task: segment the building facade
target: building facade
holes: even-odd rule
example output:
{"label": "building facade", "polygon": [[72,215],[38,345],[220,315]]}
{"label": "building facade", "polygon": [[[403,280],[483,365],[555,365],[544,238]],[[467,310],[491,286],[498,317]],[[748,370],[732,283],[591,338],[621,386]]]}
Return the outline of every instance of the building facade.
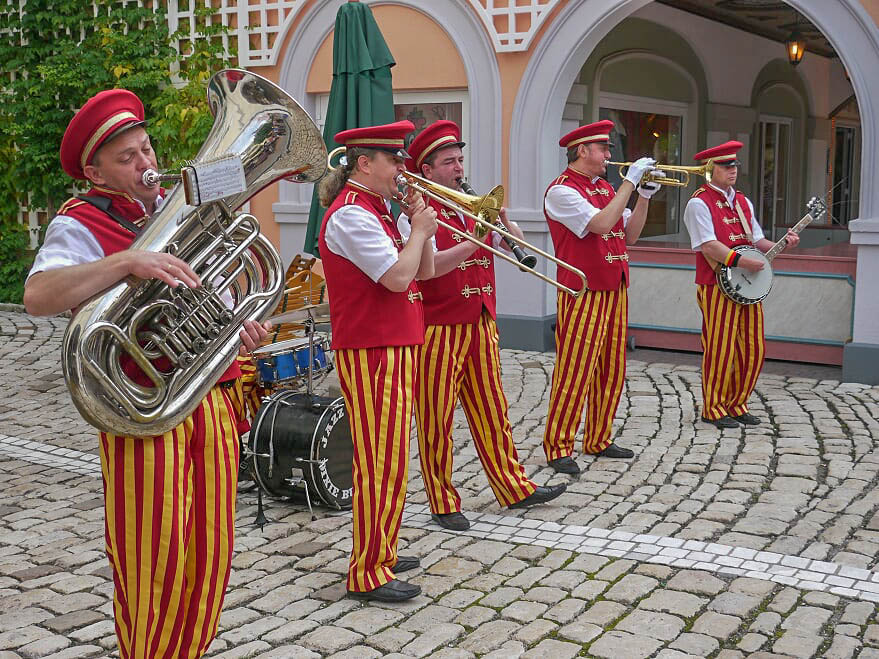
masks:
{"label": "building facade", "polygon": [[[510,2],[491,0],[367,0],[398,64],[392,69],[397,117],[412,119],[418,129],[440,118],[454,119],[462,125],[469,180],[477,191],[504,183],[509,211],[535,246],[552,250],[542,211],[542,192],[565,165],[557,138],[579,124],[610,117],[617,123],[618,160],[653,154],[659,161],[692,166],[694,152],[731,138],[744,142],[739,186],[752,200],[768,237],[778,237],[800,219],[808,198],[827,197],[830,212],[802,233],[802,248],[775,261],[776,279],[765,306],[770,357],[843,364],[845,379],[879,384],[879,211],[879,188],[872,185],[873,161],[879,153],[879,27],[879,0],[787,0],[769,19],[777,21],[784,11],[816,44],[796,67],[788,61],[784,41],[736,22],[735,17],[760,14],[752,0],[537,0]],[[278,82],[321,124],[331,83],[333,25],[340,0],[220,0],[217,18],[239,28],[234,35],[241,65]],[[653,206],[643,240],[632,251],[631,328],[639,344],[698,350],[699,317],[692,280],[694,260],[680,215],[698,180],[680,189],[665,188]],[[498,269],[498,309],[504,346],[552,350],[556,290],[504,263]],[[303,248],[312,188],[283,182],[261,193],[250,205],[287,262]],[[169,1],[172,28],[186,24],[189,0]]]}

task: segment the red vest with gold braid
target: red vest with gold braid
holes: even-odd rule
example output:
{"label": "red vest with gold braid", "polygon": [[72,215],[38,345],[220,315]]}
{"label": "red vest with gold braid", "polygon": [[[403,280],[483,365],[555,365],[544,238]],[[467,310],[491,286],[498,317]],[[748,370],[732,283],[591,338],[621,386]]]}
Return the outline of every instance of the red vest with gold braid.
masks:
{"label": "red vest with gold braid", "polygon": [[[493,254],[484,249],[480,248],[450,272],[440,277],[419,282],[419,287],[424,296],[424,311],[426,323],[431,325],[476,324],[479,320],[483,307],[491,314],[492,318],[496,318],[495,279]],[[471,233],[476,221],[466,216],[462,219],[459,215],[436,200],[430,199],[428,203],[436,210],[438,219]],[[437,251],[442,251],[454,247],[464,239],[454,240],[452,231],[440,226],[435,235]]]}
{"label": "red vest with gold braid", "polygon": [[[622,215],[609,232],[602,234],[587,232],[583,238],[578,237],[561,223],[554,220],[544,210],[557,258],[585,272],[589,290],[617,290],[622,282],[627,288],[629,284],[628,254]],[[606,207],[616,194],[613,188],[606,180],[600,178],[594,183],[586,176],[569,168],[551,183],[547,190],[556,185],[563,185],[574,189],[591,204],[599,209]],[[559,282],[575,290],[581,288],[582,282],[566,269],[557,267],[557,278]]]}
{"label": "red vest with gold braid", "polygon": [[374,215],[378,224],[393,241],[399,252],[403,247],[403,241],[393,218],[388,212],[384,199],[378,194],[363,191],[347,184],[326,211],[319,237],[319,246],[329,298],[332,327],[332,349],[359,349],[363,348],[420,345],[424,342],[425,327],[420,291],[414,280],[404,292],[392,292],[380,283],[374,282],[351,261],[331,251],[326,244],[325,235],[328,218],[345,205],[355,205]]}
{"label": "red vest with gold braid", "polygon": [[[732,206],[728,201],[725,195],[709,185],[703,185],[693,194],[694,198],[698,197],[707,205],[711,214],[716,239],[728,247],[732,247],[750,244],[735,207],[736,201],[740,207],[753,233],[753,221],[751,215],[750,206],[742,192],[736,191]],[[714,285],[716,281],[715,273],[711,266],[702,253],[696,255],[696,284],[705,285]]]}
{"label": "red vest with gold braid", "polygon": [[[76,198],[71,198],[60,207],[57,214],[73,217],[86,227],[97,240],[106,257],[129,248],[136,236],[101,210],[91,204]],[[149,218],[140,204],[127,194],[95,186],[85,195],[91,197],[103,197],[111,199],[111,211],[138,226],[142,226]],[[124,372],[136,382],[152,388],[153,384],[127,354],[123,354],[120,360]],[[229,367],[217,381],[222,382],[235,379],[242,374],[236,360]],[[171,367],[169,360],[163,356],[153,362],[159,371],[168,372]]]}

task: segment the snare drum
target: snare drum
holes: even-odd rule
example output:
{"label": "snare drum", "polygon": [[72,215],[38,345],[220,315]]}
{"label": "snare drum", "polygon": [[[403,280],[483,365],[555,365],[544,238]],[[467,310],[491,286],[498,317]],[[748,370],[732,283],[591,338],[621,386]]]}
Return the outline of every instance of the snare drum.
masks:
{"label": "snare drum", "polygon": [[257,413],[250,434],[251,469],[254,479],[265,492],[276,497],[299,497],[303,491],[297,480],[304,479],[310,496],[335,509],[350,509],[352,505],[353,483],[352,471],[353,459],[353,442],[343,398],[335,399],[282,390],[268,397]]}
{"label": "snare drum", "polygon": [[[260,383],[266,387],[287,383],[300,378],[307,377],[309,362],[312,361],[312,374],[316,376],[327,371],[329,367],[327,357],[327,353],[329,349],[329,340],[323,335],[315,335],[311,352],[308,338],[294,338],[264,346],[254,351]],[[309,361],[309,354],[313,356]]]}

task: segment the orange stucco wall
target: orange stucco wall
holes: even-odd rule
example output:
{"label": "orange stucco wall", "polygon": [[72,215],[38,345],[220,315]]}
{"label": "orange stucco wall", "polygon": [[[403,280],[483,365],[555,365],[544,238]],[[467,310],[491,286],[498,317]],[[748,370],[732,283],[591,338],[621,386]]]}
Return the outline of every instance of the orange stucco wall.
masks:
{"label": "orange stucco wall", "polygon": [[[424,89],[465,89],[468,83],[464,66],[453,43],[446,32],[436,23],[424,14],[405,7],[389,5],[372,7],[374,17],[396,61],[396,66],[392,68],[393,88],[400,91]],[[319,48],[307,81],[307,92],[312,93],[329,93],[332,79],[333,32],[331,32]]]}
{"label": "orange stucco wall", "polygon": [[[424,14],[409,8],[393,5],[370,6],[377,23],[397,63],[392,70],[394,89],[402,91],[425,89],[462,89],[468,86],[465,68],[457,50],[447,34],[439,25]],[[332,80],[333,31],[331,30],[315,55],[307,82],[307,92],[320,94],[329,92]],[[259,219],[263,233],[275,244],[279,244],[280,229],[273,216],[272,205],[279,199],[278,184],[273,184],[251,200],[251,212]],[[279,63],[273,66],[254,68],[255,72],[274,81],[279,81],[282,59],[298,21],[288,29]],[[313,6],[314,0],[300,11],[297,18],[301,20]]]}

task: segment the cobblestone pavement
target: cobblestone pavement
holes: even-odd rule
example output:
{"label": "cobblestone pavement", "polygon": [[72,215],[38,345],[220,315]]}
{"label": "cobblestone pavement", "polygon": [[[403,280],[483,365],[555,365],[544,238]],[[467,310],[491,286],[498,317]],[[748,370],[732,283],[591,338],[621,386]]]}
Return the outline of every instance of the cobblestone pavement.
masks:
{"label": "cobblestone pavement", "polygon": [[[402,605],[367,604],[344,599],[344,579],[351,542],[350,515],[317,509],[315,522],[303,506],[270,499],[267,512],[273,521],[261,530],[253,525],[256,497],[252,491],[240,492],[234,569],[212,657],[372,657],[376,656],[513,657],[879,657],[879,489],[879,388],[781,375],[761,376],[751,410],[766,421],[756,429],[720,431],[695,422],[700,384],[698,366],[629,361],[626,391],[615,424],[618,443],[636,450],[634,461],[578,459],[585,471],[574,480],[549,471],[540,447],[554,355],[503,350],[504,383],[520,456],[530,476],[540,483],[569,480],[568,492],[548,505],[525,511],[500,509],[487,486],[461,413],[456,414],[456,482],[473,525],[467,534],[445,533],[430,521],[414,443],[401,543],[403,553],[421,556],[422,567],[406,576],[423,587],[424,595]],[[58,365],[65,318],[37,319],[11,310],[0,315],[0,658],[115,656],[109,572],[103,550],[103,513],[95,433],[76,415]]]}

